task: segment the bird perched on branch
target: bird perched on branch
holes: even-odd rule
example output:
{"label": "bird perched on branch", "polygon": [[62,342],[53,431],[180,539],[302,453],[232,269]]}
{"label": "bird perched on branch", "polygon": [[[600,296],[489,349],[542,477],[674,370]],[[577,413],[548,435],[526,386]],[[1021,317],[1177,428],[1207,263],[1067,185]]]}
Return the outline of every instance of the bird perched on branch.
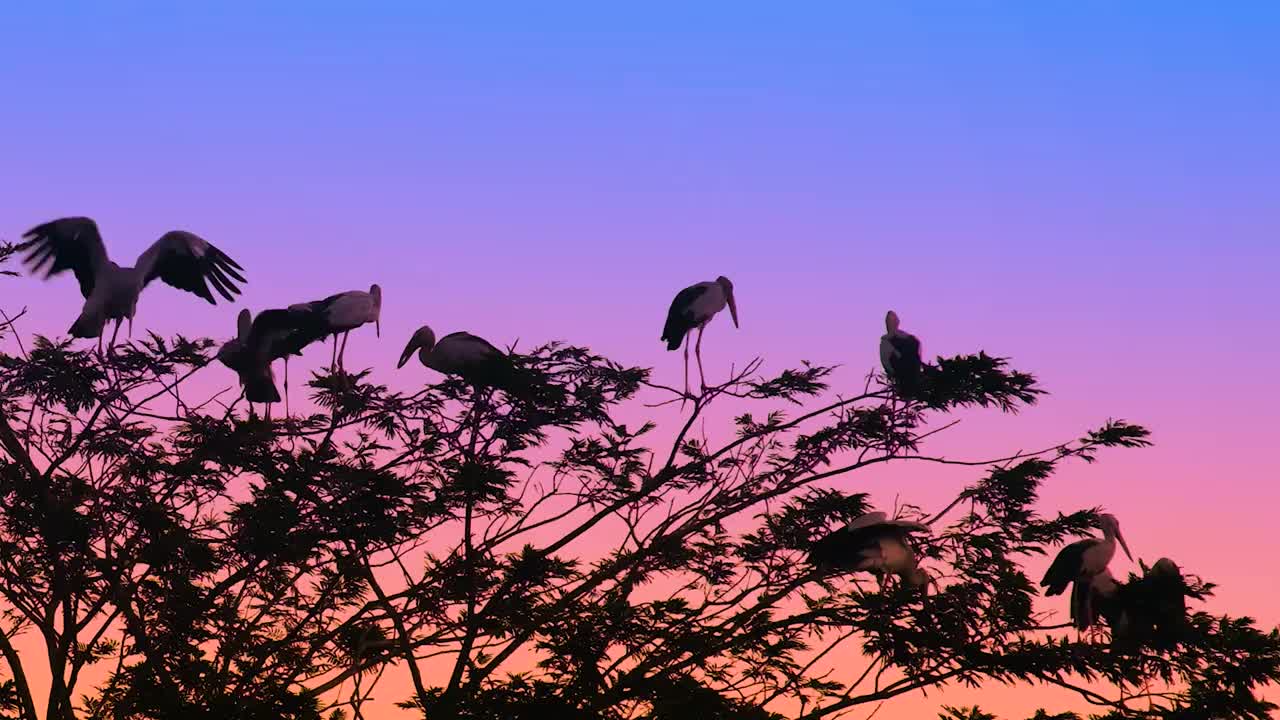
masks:
{"label": "bird perched on branch", "polygon": [[700,352],[701,339],[706,326],[718,312],[728,306],[735,328],[739,326],[733,285],[727,277],[721,276],[714,281],[697,283],[680,291],[672,301],[665,323],[661,340],[667,342],[667,351],[676,351],[684,343],[684,394],[689,396],[688,377],[688,349],[687,334],[696,327],[698,333],[695,350],[702,388],[706,387]]}
{"label": "bird perched on branch", "polygon": [[[331,370],[342,369],[346,345],[350,331],[369,323],[375,324],[376,335],[380,338],[380,315],[382,296],[380,285],[373,284],[368,291],[349,291],[332,295],[321,300],[291,305],[289,311],[307,313],[314,323],[314,331],[322,337],[333,336],[333,355],[331,359]],[[339,350],[339,335],[341,335],[341,350]]]}
{"label": "bird perched on branch", "polygon": [[219,249],[193,233],[177,230],[166,232],[138,257],[133,267],[123,267],[110,260],[96,223],[88,217],[66,217],[39,225],[26,232],[19,249],[27,251],[26,261],[33,272],[46,272],[45,280],[70,269],[76,277],[85,302],[79,315],[67,332],[75,338],[99,338],[99,351],[106,322],[114,319],[113,343],[121,323],[127,320],[130,334],[138,300],[143,289],[155,278],[216,304],[209,285],[229,302],[241,291],[235,283],[246,283],[241,266]]}
{"label": "bird perched on branch", "polygon": [[529,393],[529,384],[513,364],[509,356],[482,338],[467,332],[455,332],[444,336],[437,341],[433,329],[424,325],[413,334],[400,357],[397,367],[402,368],[416,351],[421,363],[426,367],[447,375],[455,375],[477,388],[490,387],[502,390],[515,397],[523,398]]}
{"label": "bird perched on branch", "polygon": [[890,574],[897,575],[910,586],[920,588],[930,583],[930,575],[917,566],[917,558],[911,533],[930,532],[930,526],[917,522],[897,519],[891,520],[882,512],[872,512],[860,516],[842,528],[816,541],[810,549],[809,562],[820,570],[863,571],[875,574],[883,588],[886,576]]}
{"label": "bird perched on branch", "polygon": [[1187,628],[1187,614],[1186,597],[1200,597],[1190,589],[1178,566],[1168,558],[1160,558],[1145,574],[1142,580],[1145,597],[1141,607],[1152,626],[1152,640],[1157,647],[1169,647],[1181,640]]}
{"label": "bird perched on branch", "polygon": [[280,401],[280,396],[274,385],[274,375],[270,365],[277,359],[285,360],[285,391],[287,399],[288,387],[288,361],[291,356],[300,355],[303,348],[323,337],[311,312],[305,304],[287,309],[273,309],[262,311],[255,319],[248,309],[241,310],[237,319],[237,337],[223,344],[216,356],[224,365],[237,372],[248,402],[269,404]]}
{"label": "bird perched on branch", "polygon": [[1133,579],[1121,588],[1112,601],[1113,609],[1106,616],[1112,628],[1113,643],[1124,648],[1134,649],[1147,646],[1166,651],[1175,646],[1185,638],[1188,628],[1186,597],[1201,597],[1190,588],[1177,565],[1168,558],[1160,558],[1153,566],[1145,570],[1142,577]]}
{"label": "bird perched on branch", "polygon": [[910,397],[919,391],[922,373],[921,344],[917,337],[900,329],[900,321],[897,313],[891,310],[886,315],[886,334],[881,337],[879,350],[881,362],[887,376],[902,396]]}
{"label": "bird perched on branch", "polygon": [[[1098,522],[1103,534],[1102,538],[1087,538],[1067,545],[1057,555],[1042,579],[1040,585],[1046,587],[1045,596],[1054,596],[1062,593],[1072,585],[1071,612],[1078,629],[1086,629],[1092,624],[1095,614],[1092,605],[1094,594],[1092,587],[1096,579],[1108,570],[1108,566],[1115,553],[1117,541],[1127,557],[1132,558],[1116,517],[1110,514],[1099,515]],[[1108,588],[1105,577],[1099,581],[1099,587]]]}

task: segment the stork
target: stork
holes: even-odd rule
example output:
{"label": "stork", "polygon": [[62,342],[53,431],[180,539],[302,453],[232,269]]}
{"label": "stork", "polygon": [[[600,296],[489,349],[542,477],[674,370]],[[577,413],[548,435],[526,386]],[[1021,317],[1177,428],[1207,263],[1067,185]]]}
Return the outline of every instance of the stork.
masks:
{"label": "stork", "polygon": [[227,367],[236,372],[252,413],[253,403],[267,404],[279,401],[280,397],[274,385],[274,379],[269,364],[254,363],[254,353],[247,348],[251,326],[251,312],[244,308],[238,315],[238,329],[237,336],[226,342],[219,349],[215,357]]}
{"label": "stork", "polygon": [[1179,567],[1170,558],[1160,558],[1142,577],[1131,582],[1125,597],[1125,621],[1114,634],[1118,640],[1130,646],[1150,645],[1158,649],[1169,649],[1182,640],[1188,628],[1186,596],[1200,597],[1188,587]]}
{"label": "stork", "polygon": [[1088,538],[1068,544],[1056,556],[1040,583],[1041,587],[1046,587],[1045,596],[1054,596],[1063,593],[1068,585],[1072,585],[1071,605],[1073,617],[1078,616],[1077,627],[1082,629],[1092,623],[1092,615],[1090,589],[1096,577],[1107,571],[1108,566],[1115,553],[1117,541],[1127,557],[1132,558],[1116,518],[1110,514],[1103,514],[1097,519],[1103,534],[1102,538]]}
{"label": "stork", "polygon": [[739,327],[733,285],[727,277],[721,275],[714,281],[697,283],[680,291],[672,301],[664,327],[661,339],[666,342],[668,351],[675,351],[684,343],[684,395],[689,396],[688,375],[688,333],[696,328],[698,332],[695,350],[703,392],[706,386],[700,353],[701,339],[706,326],[718,312],[728,306],[735,328]]}
{"label": "stork", "polygon": [[875,574],[883,590],[886,574],[897,575],[910,586],[920,588],[927,586],[931,579],[927,572],[919,568],[911,534],[930,531],[929,525],[900,519],[889,520],[884,512],[872,512],[860,516],[842,528],[820,539],[812,545],[809,555],[809,562],[821,571],[863,571]]}
{"label": "stork", "polygon": [[[374,323],[376,334],[380,338],[380,313],[382,297],[380,286],[374,283],[368,291],[349,291],[329,296],[321,300],[289,306],[290,311],[311,313],[315,317],[320,337],[333,335],[333,355],[331,359],[331,369],[342,369],[346,344],[350,331],[368,323]],[[338,348],[340,334],[342,350]]]}
{"label": "stork", "polygon": [[88,217],[66,217],[39,225],[26,232],[20,249],[29,251],[25,259],[33,273],[46,272],[46,280],[67,270],[73,271],[85,301],[80,314],[67,332],[75,338],[98,338],[100,351],[106,321],[115,320],[112,343],[121,323],[127,319],[130,337],[138,300],[143,289],[156,278],[174,287],[194,294],[212,304],[216,302],[209,288],[209,284],[228,302],[241,291],[234,282],[245,283],[245,278],[237,270],[244,269],[218,248],[192,233],[180,230],[166,232],[138,257],[133,267],[122,267],[110,260],[96,223]]}
{"label": "stork", "polygon": [[269,404],[281,400],[275,387],[271,363],[277,359],[285,360],[285,394],[287,403],[288,387],[288,363],[290,356],[299,355],[305,346],[322,338],[322,332],[304,303],[287,309],[272,309],[263,311],[255,319],[248,309],[241,310],[237,320],[237,336],[223,345],[216,356],[224,365],[236,371],[245,390],[246,399],[251,403],[258,402]]}
{"label": "stork", "polygon": [[[1088,629],[1100,614],[1110,626],[1113,645],[1128,650],[1149,646],[1162,650],[1171,648],[1184,639],[1188,627],[1186,596],[1201,597],[1190,589],[1177,565],[1168,558],[1161,558],[1140,577],[1131,575],[1127,583],[1117,583],[1106,569],[1093,577],[1086,586],[1079,582],[1073,590],[1072,613],[1075,626],[1082,630]],[[1084,585],[1085,591],[1077,591]]]}
{"label": "stork", "polygon": [[900,330],[900,321],[897,313],[891,310],[886,313],[885,323],[887,332],[881,337],[879,351],[882,365],[887,376],[903,395],[911,395],[918,389],[922,370],[921,345],[919,339],[907,332]]}
{"label": "stork", "polygon": [[516,396],[524,396],[528,388],[527,383],[520,377],[509,356],[484,339],[467,332],[455,332],[444,336],[437,341],[433,329],[424,325],[413,334],[400,357],[397,367],[402,368],[410,359],[416,350],[420,361],[424,366],[446,375],[455,375],[476,387],[495,387]]}
{"label": "stork", "polygon": [[1151,593],[1149,606],[1158,631],[1179,629],[1185,623],[1186,613],[1186,597],[1191,594],[1179,567],[1171,559],[1161,557],[1144,576]]}

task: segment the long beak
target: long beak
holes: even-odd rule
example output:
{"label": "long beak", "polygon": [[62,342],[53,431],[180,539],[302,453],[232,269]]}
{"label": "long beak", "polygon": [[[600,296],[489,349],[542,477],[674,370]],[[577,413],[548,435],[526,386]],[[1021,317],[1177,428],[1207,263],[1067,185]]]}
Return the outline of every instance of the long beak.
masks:
{"label": "long beak", "polygon": [[375,328],[376,336],[380,338],[380,318],[375,320]]}
{"label": "long beak", "polygon": [[727,302],[735,328],[739,328],[739,322],[735,299],[732,293],[730,293],[727,298]]}
{"label": "long beak", "polygon": [[397,364],[397,368],[401,368],[409,361],[417,347],[415,341],[411,339],[402,354]]}
{"label": "long beak", "polygon": [[1132,556],[1125,540],[1122,533],[1117,530],[1117,539],[1121,547],[1125,554],[1130,560],[1132,563],[1133,559]]}

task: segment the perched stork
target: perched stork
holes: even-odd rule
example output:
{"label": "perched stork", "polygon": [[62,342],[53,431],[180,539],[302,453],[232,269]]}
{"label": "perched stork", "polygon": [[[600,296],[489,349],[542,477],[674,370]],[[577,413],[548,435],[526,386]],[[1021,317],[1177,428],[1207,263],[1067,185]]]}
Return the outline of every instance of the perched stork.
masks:
{"label": "perched stork", "polygon": [[455,332],[444,336],[437,341],[433,329],[424,325],[413,334],[400,357],[397,367],[402,368],[417,350],[420,362],[426,367],[448,375],[456,375],[476,387],[493,387],[522,398],[526,394],[527,384],[519,375],[507,354],[503,352],[484,339],[467,332]]}
{"label": "perched stork", "polygon": [[728,277],[720,276],[715,281],[698,283],[681,290],[673,300],[668,313],[661,339],[666,342],[668,351],[675,351],[684,343],[685,396],[689,395],[688,378],[688,344],[686,340],[689,332],[696,328],[698,333],[695,349],[702,387],[706,387],[700,354],[700,344],[705,327],[718,312],[728,306],[735,328],[739,326],[733,286]]}
{"label": "perched stork", "polygon": [[931,531],[928,525],[906,520],[889,520],[884,512],[872,512],[860,516],[844,527],[815,542],[811,548],[809,556],[810,563],[820,570],[863,571],[875,574],[883,587],[886,574],[898,575],[908,585],[918,588],[926,586],[930,580],[929,574],[918,567],[911,533]]}
{"label": "perched stork", "polygon": [[1124,597],[1124,623],[1113,629],[1113,639],[1129,646],[1149,645],[1159,649],[1167,649],[1174,646],[1184,638],[1188,626],[1186,599],[1189,595],[1197,597],[1188,586],[1178,566],[1169,558],[1160,558],[1142,577],[1131,582]]}
{"label": "perched stork", "polygon": [[287,399],[288,387],[288,361],[291,356],[300,355],[303,348],[323,337],[317,323],[305,304],[287,309],[272,309],[263,311],[255,319],[247,308],[238,314],[237,337],[224,344],[216,356],[224,365],[237,372],[245,391],[246,400],[268,404],[280,401],[280,396],[275,387],[271,364],[274,360],[283,359],[285,363],[285,391]]}
{"label": "perched stork", "polygon": [[897,313],[891,310],[887,313],[885,321],[887,332],[881,337],[879,350],[881,362],[886,374],[902,394],[909,395],[915,392],[919,387],[922,369],[921,346],[919,339],[899,328],[900,322]]}
{"label": "perched stork", "polygon": [[236,372],[252,411],[253,403],[269,404],[281,400],[274,384],[274,379],[269,363],[254,363],[255,353],[250,351],[248,347],[252,316],[248,309],[243,309],[239,314],[237,320],[237,336],[226,342],[219,349],[215,357],[227,367]]}
{"label": "perched stork", "polygon": [[[342,368],[347,340],[350,331],[368,323],[374,323],[376,334],[380,338],[380,313],[382,297],[380,286],[374,283],[368,291],[349,291],[329,296],[322,300],[290,306],[290,311],[310,313],[316,319],[317,329],[321,336],[333,335],[333,355],[331,361],[331,369]],[[340,351],[338,347],[338,335],[342,336]]]}
{"label": "perched stork", "polygon": [[1151,591],[1151,600],[1150,607],[1157,622],[1157,626],[1172,628],[1180,626],[1186,621],[1186,598],[1189,593],[1185,580],[1178,566],[1171,559],[1161,557],[1146,574],[1145,578]]}
{"label": "perched stork", "polygon": [[1084,631],[1100,616],[1105,618],[1111,629],[1112,644],[1130,650],[1145,646],[1161,649],[1171,648],[1184,639],[1187,628],[1186,596],[1200,597],[1188,587],[1177,565],[1167,558],[1161,558],[1140,577],[1131,575],[1127,583],[1117,583],[1106,569],[1090,579],[1089,583],[1077,582],[1073,588],[1072,615],[1075,626]]}
{"label": "perched stork", "polygon": [[157,277],[173,287],[198,295],[211,304],[217,304],[209,288],[210,284],[228,302],[241,291],[234,282],[247,282],[237,271],[244,269],[216,247],[190,232],[176,230],[165,233],[136,259],[135,267],[122,267],[110,260],[96,223],[88,217],[66,217],[39,225],[26,232],[20,248],[29,251],[26,261],[33,272],[47,271],[45,279],[71,269],[78,280],[85,302],[80,314],[67,332],[74,337],[99,339],[99,349],[106,321],[115,320],[113,341],[122,321],[128,320],[129,335],[141,291]]}
{"label": "perched stork", "polygon": [[1088,538],[1067,545],[1059,552],[1039,584],[1046,589],[1046,596],[1059,595],[1072,585],[1071,606],[1072,614],[1078,628],[1087,628],[1093,619],[1091,590],[1094,579],[1105,571],[1114,555],[1117,541],[1127,557],[1132,558],[1116,518],[1108,513],[1099,516],[1099,523],[1104,538]]}

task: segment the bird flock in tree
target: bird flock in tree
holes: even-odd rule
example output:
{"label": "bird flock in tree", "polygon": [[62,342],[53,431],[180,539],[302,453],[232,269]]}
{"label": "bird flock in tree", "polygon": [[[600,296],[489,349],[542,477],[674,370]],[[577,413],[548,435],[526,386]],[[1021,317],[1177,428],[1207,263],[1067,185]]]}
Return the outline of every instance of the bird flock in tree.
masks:
{"label": "bird flock in tree", "polygon": [[[100,355],[107,322],[115,321],[107,351],[114,345],[122,322],[130,334],[140,294],[155,278],[216,305],[212,290],[231,303],[246,282],[242,267],[221,250],[193,233],[177,230],[165,233],[139,256],[133,267],[122,267],[110,260],[96,223],[88,217],[66,217],[39,225],[26,232],[20,248],[31,271],[50,277],[71,270],[78,281],[85,305],[67,333],[76,338],[97,338]],[[1176,642],[1186,623],[1185,597],[1192,594],[1177,565],[1165,557],[1128,582],[1120,583],[1107,569],[1118,545],[1133,560],[1115,517],[1106,513],[1097,518],[1104,537],[1083,539],[1062,548],[1041,581],[1047,596],[1061,595],[1070,587],[1070,617],[1079,631],[1091,630],[1099,616],[1107,620],[1114,644],[1163,646]],[[237,375],[247,402],[264,404],[267,418],[271,405],[280,401],[271,364],[285,360],[285,399],[288,395],[288,361],[310,345],[332,337],[331,371],[341,371],[349,333],[371,322],[380,337],[381,288],[375,283],[366,291],[353,290],[252,315],[247,308],[238,314],[236,336],[221,346],[215,357]],[[883,591],[890,577],[897,577],[906,587],[925,592],[933,577],[920,566],[914,534],[930,532],[929,525],[869,512],[813,543],[808,560],[819,572],[868,572],[878,577]],[[424,366],[476,386],[498,389],[517,399],[529,399],[529,383],[517,371],[510,357],[487,341],[468,332],[454,332],[437,339],[431,327],[423,326],[412,335],[396,366],[403,367],[416,353]],[[705,327],[727,306],[736,328],[739,322],[733,283],[722,275],[713,281],[695,283],[675,294],[660,337],[670,352],[684,347],[684,399],[689,400],[688,349],[691,332],[698,331],[694,346],[702,392],[707,388],[700,352]],[[901,329],[898,314],[888,311],[878,353],[887,382],[899,398],[910,401],[927,393],[930,366],[922,360],[920,339]]]}

